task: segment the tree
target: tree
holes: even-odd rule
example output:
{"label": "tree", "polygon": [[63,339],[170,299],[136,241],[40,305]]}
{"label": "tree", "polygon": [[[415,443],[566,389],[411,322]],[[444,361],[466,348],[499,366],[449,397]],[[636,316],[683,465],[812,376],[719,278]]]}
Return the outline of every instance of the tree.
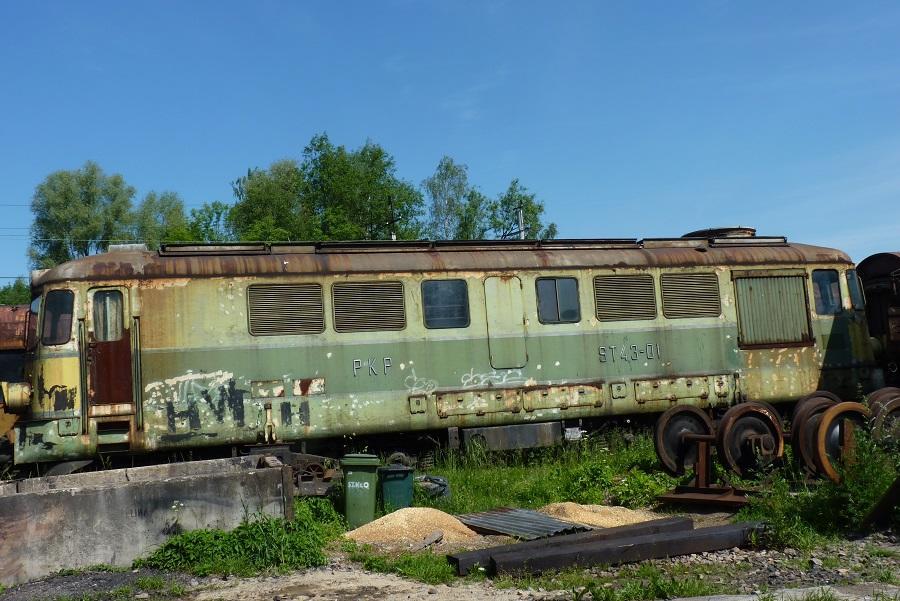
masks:
{"label": "tree", "polygon": [[394,160],[382,147],[370,141],[357,150],[349,151],[344,147],[332,145],[326,134],[315,135],[304,150],[302,168],[306,178],[305,194],[321,220],[321,238],[335,240],[384,240],[393,237],[400,239],[415,239],[421,234],[421,227],[418,219],[424,202],[421,193],[409,183],[397,178]]}
{"label": "tree", "polygon": [[13,282],[0,287],[0,305],[19,305],[31,303],[31,291],[29,286],[25,279],[18,278]]}
{"label": "tree", "polygon": [[232,182],[236,202],[231,209],[227,222],[239,239],[251,241],[275,241],[310,240],[319,238],[319,220],[314,207],[305,196],[305,176],[299,164],[294,159],[275,162],[266,170],[258,169],[248,170],[247,175]]}
{"label": "tree", "polygon": [[489,213],[488,219],[492,235],[496,238],[510,238],[519,228],[518,211],[521,206],[523,212],[525,235],[525,239],[551,239],[557,236],[557,227],[555,223],[550,223],[545,226],[541,219],[544,212],[544,204],[537,200],[534,194],[528,192],[526,188],[520,184],[518,179],[513,179],[506,191],[491,202],[488,209]]}
{"label": "tree", "polygon": [[72,259],[105,250],[110,242],[131,239],[131,201],[136,191],[118,174],[106,175],[97,164],[89,161],[80,169],[72,171],[58,171],[50,174],[36,189],[31,203],[34,219],[31,229],[31,239],[28,254],[33,265],[38,268],[47,268]]}
{"label": "tree", "polygon": [[163,243],[170,242],[182,242],[194,240],[185,213],[183,203],[177,193],[171,192],[164,192],[160,194],[149,192],[137,209],[133,218],[135,235],[135,239],[146,243],[149,248],[155,250]]}
{"label": "tree", "polygon": [[429,238],[435,240],[447,240],[456,238],[464,208],[466,196],[470,189],[468,181],[467,166],[455,163],[452,158],[444,155],[439,162],[434,174],[422,182],[428,204],[428,219],[426,233]]}
{"label": "tree", "polygon": [[223,242],[236,240],[236,235],[231,225],[229,218],[233,206],[219,201],[214,201],[210,203],[204,203],[199,209],[191,209],[191,214],[189,222],[189,228],[192,240],[204,242]]}

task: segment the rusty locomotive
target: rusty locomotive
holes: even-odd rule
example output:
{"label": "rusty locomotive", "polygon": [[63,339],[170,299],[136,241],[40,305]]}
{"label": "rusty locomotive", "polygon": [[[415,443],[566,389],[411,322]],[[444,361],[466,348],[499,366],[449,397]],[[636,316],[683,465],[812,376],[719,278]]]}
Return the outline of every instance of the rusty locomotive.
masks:
{"label": "rusty locomotive", "polygon": [[153,456],[190,452],[226,453],[275,445],[305,450],[378,435],[392,443],[437,439],[453,447],[478,442],[493,448],[536,446],[576,436],[588,421],[634,413],[661,413],[674,405],[689,405],[710,413],[751,401],[784,405],[824,390],[847,399],[883,387],[883,375],[871,347],[860,280],[849,256],[837,250],[788,242],[784,237],[760,237],[747,228],[697,231],[681,239],[169,245],[152,252],[141,246],[120,246],[34,274],[23,377],[2,382],[3,418],[17,464],[83,462],[101,455]]}

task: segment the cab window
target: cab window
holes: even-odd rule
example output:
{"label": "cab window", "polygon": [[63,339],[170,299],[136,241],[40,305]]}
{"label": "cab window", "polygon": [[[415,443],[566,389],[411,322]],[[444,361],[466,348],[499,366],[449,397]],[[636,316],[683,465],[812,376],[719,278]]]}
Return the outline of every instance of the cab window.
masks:
{"label": "cab window", "polygon": [[846,274],[851,301],[853,308],[859,310],[864,309],[865,305],[865,300],[856,270],[848,270]]}
{"label": "cab window", "polygon": [[816,313],[819,315],[835,315],[841,312],[841,297],[838,273],[836,270],[814,270],[812,275]]}
{"label": "cab window", "polygon": [[123,304],[122,293],[117,290],[96,291],[93,296],[93,312],[94,340],[99,341],[116,341],[121,339],[123,334]]}
{"label": "cab window", "polygon": [[66,344],[71,337],[74,300],[74,292],[67,290],[53,290],[47,293],[44,303],[41,339],[42,344],[48,346]]}
{"label": "cab window", "polygon": [[27,324],[26,339],[26,351],[33,351],[37,345],[37,329],[42,297],[37,295],[32,301],[29,308],[29,312]]}

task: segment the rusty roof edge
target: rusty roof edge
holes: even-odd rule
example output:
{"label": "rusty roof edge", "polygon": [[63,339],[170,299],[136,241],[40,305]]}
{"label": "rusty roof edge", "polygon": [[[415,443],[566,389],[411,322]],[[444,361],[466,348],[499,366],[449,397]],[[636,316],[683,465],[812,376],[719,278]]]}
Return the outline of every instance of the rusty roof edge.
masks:
{"label": "rusty roof edge", "polygon": [[364,252],[345,252],[265,254],[260,253],[162,256],[155,252],[130,250],[111,252],[82,258],[56,266],[33,279],[32,286],[36,287],[53,282],[76,280],[115,280],[263,275],[267,276],[309,274],[319,275],[342,273],[488,271],[548,269],[687,267],[708,267],[742,265],[829,263],[853,264],[848,255],[836,249],[794,243],[773,245],[686,246],[682,243],[670,246],[630,247],[516,247],[512,245],[495,247],[489,253],[476,246],[455,248],[451,251],[433,248],[410,252],[380,252],[377,248]]}

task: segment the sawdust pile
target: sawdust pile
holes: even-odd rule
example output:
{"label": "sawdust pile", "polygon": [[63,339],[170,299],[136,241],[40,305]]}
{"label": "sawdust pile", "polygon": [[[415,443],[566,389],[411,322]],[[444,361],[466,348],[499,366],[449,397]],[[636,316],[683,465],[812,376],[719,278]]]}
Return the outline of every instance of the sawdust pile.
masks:
{"label": "sawdust pile", "polygon": [[582,505],[572,502],[562,502],[550,504],[538,510],[544,513],[562,520],[595,527],[613,527],[627,525],[657,519],[662,516],[646,510],[634,510],[618,506],[590,505]]}
{"label": "sawdust pile", "polygon": [[369,544],[416,543],[421,541],[427,536],[437,530],[443,531],[443,541],[451,543],[464,542],[480,536],[450,514],[432,508],[412,507],[398,510],[349,532],[345,536],[357,542]]}

